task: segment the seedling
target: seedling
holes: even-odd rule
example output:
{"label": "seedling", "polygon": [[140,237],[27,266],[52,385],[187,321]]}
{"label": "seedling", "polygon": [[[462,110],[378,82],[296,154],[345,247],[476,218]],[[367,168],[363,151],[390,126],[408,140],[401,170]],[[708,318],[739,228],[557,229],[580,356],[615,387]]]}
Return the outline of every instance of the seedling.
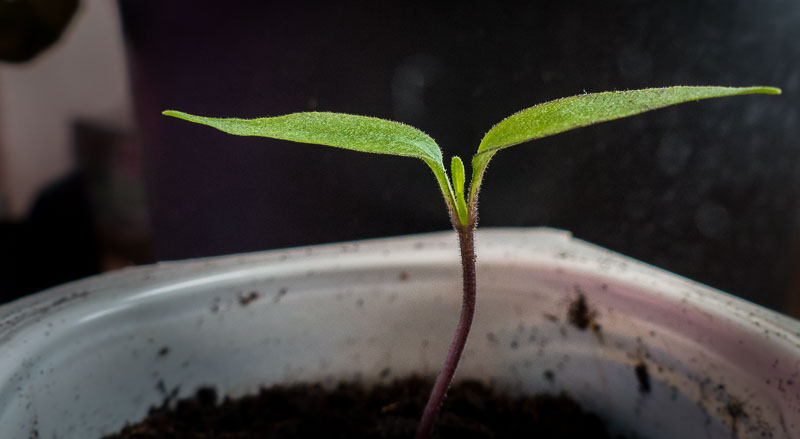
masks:
{"label": "seedling", "polygon": [[452,156],[449,177],[445,168],[441,150],[433,139],[419,130],[405,124],[371,117],[325,112],[307,112],[255,119],[217,118],[196,116],[173,110],[165,111],[167,115],[210,126],[234,135],[258,136],[337,147],[358,151],[420,158],[431,168],[444,198],[452,224],[458,236],[462,261],[463,299],[460,318],[443,366],[436,380],[418,427],[416,439],[424,439],[430,436],[441,405],[455,372],[469,334],[476,304],[476,258],[474,248],[474,233],[478,218],[478,198],[482,180],[490,161],[498,151],[518,144],[594,124],[626,117],[676,104],[710,98],[750,94],[780,94],[780,89],[768,87],[748,87],[744,88],[679,86],[674,87],[585,94],[556,100],[525,109],[508,117],[489,130],[480,142],[477,152],[472,158],[472,175],[468,193],[465,197],[465,170],[461,158]]}

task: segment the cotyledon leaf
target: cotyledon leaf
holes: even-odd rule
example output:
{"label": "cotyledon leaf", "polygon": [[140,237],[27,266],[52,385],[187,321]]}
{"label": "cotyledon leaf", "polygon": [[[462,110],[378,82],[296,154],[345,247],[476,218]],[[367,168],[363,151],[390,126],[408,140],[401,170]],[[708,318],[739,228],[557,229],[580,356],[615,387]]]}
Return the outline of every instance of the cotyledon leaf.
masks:
{"label": "cotyledon leaf", "polygon": [[537,105],[513,114],[496,125],[484,136],[473,159],[473,172],[470,193],[470,202],[474,203],[485,169],[493,155],[499,150],[531,140],[542,138],[574,129],[598,123],[622,118],[681,103],[703,99],[748,94],[780,94],[780,89],[760,86],[749,87],[687,86],[670,87],[586,94],[556,100]]}
{"label": "cotyledon leaf", "polygon": [[441,150],[433,139],[421,131],[408,125],[373,117],[327,112],[303,112],[274,117],[250,119],[204,117],[173,110],[166,110],[163,114],[216,128],[227,133],[242,136],[259,136],[305,143],[324,145],[364,152],[421,158],[433,171],[450,208],[455,210],[455,199],[443,163]]}

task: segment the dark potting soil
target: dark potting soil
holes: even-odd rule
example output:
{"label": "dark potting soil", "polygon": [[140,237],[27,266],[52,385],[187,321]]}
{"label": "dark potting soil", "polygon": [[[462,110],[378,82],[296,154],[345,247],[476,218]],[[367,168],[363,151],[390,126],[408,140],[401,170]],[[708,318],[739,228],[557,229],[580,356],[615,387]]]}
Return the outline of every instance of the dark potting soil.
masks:
{"label": "dark potting soil", "polygon": [[[266,389],[257,395],[219,401],[213,389],[201,389],[194,397],[153,410],[143,422],[125,427],[120,433],[105,438],[136,439],[163,438],[201,439],[296,438],[413,438],[418,421],[431,386],[431,381],[409,378],[370,388],[355,384],[343,384],[332,390],[327,390],[318,385],[296,385]],[[486,438],[527,437],[540,439],[553,438],[610,438],[600,418],[583,410],[575,401],[564,395],[555,396],[511,397],[495,392],[479,382],[467,381],[455,384],[449,391],[434,433],[434,438]]]}

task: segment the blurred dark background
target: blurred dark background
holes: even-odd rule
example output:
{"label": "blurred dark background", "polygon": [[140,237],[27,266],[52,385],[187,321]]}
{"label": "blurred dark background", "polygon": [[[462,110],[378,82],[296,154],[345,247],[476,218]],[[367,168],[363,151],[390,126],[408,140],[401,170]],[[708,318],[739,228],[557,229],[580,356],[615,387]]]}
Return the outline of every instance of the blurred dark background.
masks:
{"label": "blurred dark background", "polygon": [[[764,305],[800,316],[800,3],[793,0],[662,2],[532,2],[522,5],[447,6],[420,2],[409,4],[344,3],[326,7],[270,2],[120,0],[118,10],[131,87],[132,128],[120,129],[88,120],[74,129],[76,150],[93,150],[73,167],[73,186],[88,188],[71,203],[37,215],[58,223],[62,211],[87,212],[85,240],[49,238],[36,251],[61,255],[73,252],[96,264],[73,272],[75,277],[121,265],[448,229],[446,212],[430,171],[421,162],[256,138],[239,138],[159,115],[166,108],[206,115],[256,117],[310,110],[345,112],[388,118],[412,124],[434,137],[448,156],[471,157],[485,131],[504,117],[537,103],[578,93],[672,85],[771,85],[783,88],[783,96],[749,96],[687,104],[544,139],[500,153],[490,167],[482,190],[480,226],[547,226],[569,230],[581,238]],[[6,299],[45,287],[25,283],[59,267],[57,259],[46,264],[33,255],[23,265],[14,249],[26,246],[18,232],[39,210],[6,222],[0,235],[3,261],[15,260],[13,274],[3,262],[3,278],[20,279],[4,293]],[[1,108],[0,117],[16,109]]]}

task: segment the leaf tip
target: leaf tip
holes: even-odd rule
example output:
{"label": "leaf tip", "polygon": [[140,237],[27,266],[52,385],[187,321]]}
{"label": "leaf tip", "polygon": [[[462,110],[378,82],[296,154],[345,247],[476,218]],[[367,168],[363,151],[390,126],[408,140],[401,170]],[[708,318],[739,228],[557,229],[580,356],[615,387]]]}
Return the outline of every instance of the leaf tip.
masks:
{"label": "leaf tip", "polygon": [[166,110],[161,113],[166,116],[173,117],[190,122],[195,123],[210,125],[207,121],[203,120],[207,118],[205,118],[180,111],[174,110]]}
{"label": "leaf tip", "polygon": [[782,90],[780,88],[768,86],[752,86],[750,87],[746,87],[741,89],[746,93],[743,94],[759,94],[778,95],[782,94]]}
{"label": "leaf tip", "polygon": [[184,119],[186,119],[187,114],[176,110],[164,110],[163,112],[162,110],[162,115],[179,118]]}

